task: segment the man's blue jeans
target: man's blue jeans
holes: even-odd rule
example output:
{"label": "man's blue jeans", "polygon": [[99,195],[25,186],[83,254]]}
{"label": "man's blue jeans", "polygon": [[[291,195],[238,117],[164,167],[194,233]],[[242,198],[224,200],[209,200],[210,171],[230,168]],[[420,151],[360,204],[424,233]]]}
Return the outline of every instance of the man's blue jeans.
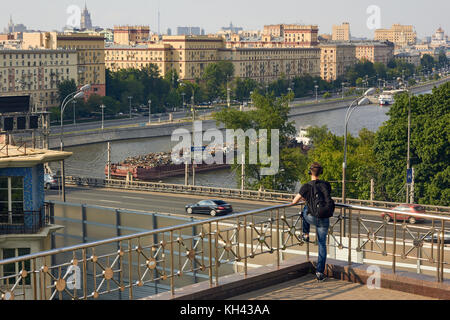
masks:
{"label": "man's blue jeans", "polygon": [[311,224],[316,226],[316,230],[318,243],[318,258],[316,272],[324,273],[327,254],[326,240],[329,228],[329,218],[317,218],[311,215],[307,214],[307,207],[306,204],[302,212],[303,221],[302,228],[303,234],[310,234],[310,226]]}

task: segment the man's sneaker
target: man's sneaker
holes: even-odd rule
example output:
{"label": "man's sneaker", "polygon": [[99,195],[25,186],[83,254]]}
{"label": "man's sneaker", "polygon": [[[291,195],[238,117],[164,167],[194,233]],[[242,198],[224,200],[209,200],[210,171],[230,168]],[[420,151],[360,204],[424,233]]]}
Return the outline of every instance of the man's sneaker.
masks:
{"label": "man's sneaker", "polygon": [[309,243],[310,242],[309,237],[310,236],[305,236],[303,233],[302,237],[302,241],[306,243]]}
{"label": "man's sneaker", "polygon": [[318,282],[322,282],[326,280],[326,276],[322,273],[318,272],[316,274],[316,278]]}

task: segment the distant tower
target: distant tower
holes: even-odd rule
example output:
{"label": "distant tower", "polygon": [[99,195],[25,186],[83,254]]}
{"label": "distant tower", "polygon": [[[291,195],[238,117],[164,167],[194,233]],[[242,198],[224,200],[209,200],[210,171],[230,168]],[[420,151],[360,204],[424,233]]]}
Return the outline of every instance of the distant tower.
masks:
{"label": "distant tower", "polygon": [[12,19],[12,15],[10,15],[10,20],[8,24],[7,33],[13,33],[14,31],[14,24]]}
{"label": "distant tower", "polygon": [[159,2],[158,5],[158,35],[160,35],[160,13]]}
{"label": "distant tower", "polygon": [[87,6],[85,2],[85,7],[82,13],[81,14],[80,28],[83,29],[92,29],[92,25],[91,16],[87,8]]}

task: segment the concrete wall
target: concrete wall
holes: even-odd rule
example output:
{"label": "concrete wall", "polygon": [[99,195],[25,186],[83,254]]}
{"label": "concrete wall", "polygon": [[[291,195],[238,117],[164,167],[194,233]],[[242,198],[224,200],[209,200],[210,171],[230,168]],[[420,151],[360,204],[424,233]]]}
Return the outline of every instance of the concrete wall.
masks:
{"label": "concrete wall", "polygon": [[[191,133],[192,127],[192,122],[185,122],[183,123],[173,123],[158,125],[152,125],[150,126],[144,125],[137,127],[129,127],[117,129],[109,129],[107,128],[103,131],[97,131],[90,133],[77,133],[66,135],[64,135],[64,143],[65,147],[99,143],[109,141],[113,141],[133,139],[167,136],[171,136],[174,130],[183,128],[189,130]],[[222,126],[216,127],[216,120],[202,120],[203,131],[215,128],[222,128]],[[50,138],[49,144],[51,149],[55,149],[60,147],[60,138],[59,135]]]}

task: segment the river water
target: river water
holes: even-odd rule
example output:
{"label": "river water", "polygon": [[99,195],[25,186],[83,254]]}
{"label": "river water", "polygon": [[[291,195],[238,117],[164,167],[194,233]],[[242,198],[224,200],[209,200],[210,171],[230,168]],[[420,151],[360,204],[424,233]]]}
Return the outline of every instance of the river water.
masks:
{"label": "river water", "polygon": [[[104,178],[104,168],[107,161],[107,143],[100,143],[89,145],[67,148],[67,150],[73,152],[73,156],[66,161],[66,175],[83,176],[99,178]],[[115,163],[119,162],[130,156],[143,155],[152,152],[170,151],[179,142],[171,142],[171,136],[164,137],[137,139],[122,141],[111,142],[111,161]],[[305,127],[309,125],[314,126],[321,126],[326,125],[333,134],[340,135],[344,135],[344,121],[346,108],[334,110],[312,113],[293,117],[297,129]],[[362,128],[366,128],[372,131],[376,131],[388,118],[386,112],[390,109],[387,107],[381,107],[374,105],[362,106],[355,110],[349,122],[349,132],[353,135],[357,135]],[[218,171],[196,174],[196,185],[215,186],[234,188],[236,187],[236,181],[234,173],[229,170],[218,170]],[[184,177],[173,177],[162,180],[168,183],[184,184]],[[58,166],[51,166],[57,171]]]}

